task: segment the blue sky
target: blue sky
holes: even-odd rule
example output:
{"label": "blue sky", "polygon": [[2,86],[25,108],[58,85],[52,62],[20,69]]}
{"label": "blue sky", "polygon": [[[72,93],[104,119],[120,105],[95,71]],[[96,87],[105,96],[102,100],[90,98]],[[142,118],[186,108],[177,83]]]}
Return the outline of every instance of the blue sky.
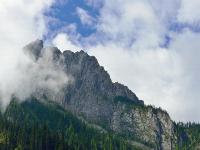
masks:
{"label": "blue sky", "polygon": [[[77,32],[83,36],[84,37],[86,37],[90,35],[96,31],[94,27],[89,26],[85,25],[82,24],[80,19],[77,13],[77,7],[79,7],[87,11],[93,18],[97,18],[99,15],[99,9],[101,8],[94,8],[91,6],[86,4],[85,1],[81,0],[73,1],[74,0],[69,0],[64,2],[58,3],[56,3],[53,5],[51,7],[45,14],[47,17],[51,17],[57,20],[56,21],[56,22],[48,24],[49,28],[49,33],[50,35],[55,32],[57,32],[62,29],[71,24],[75,24]],[[46,36],[49,37],[49,35]]]}
{"label": "blue sky", "polygon": [[200,112],[199,108],[200,102],[200,85],[198,84],[200,80],[200,43],[200,1],[198,0],[92,0],[35,0],[27,2],[23,0],[17,0],[14,2],[11,0],[0,0],[0,18],[2,21],[0,28],[0,43],[2,51],[0,51],[0,82],[6,85],[0,87],[0,93],[7,94],[7,90],[1,87],[8,87],[14,79],[20,81],[15,73],[13,68],[20,59],[16,56],[21,56],[21,47],[36,39],[44,39],[47,44],[56,46],[62,51],[69,49],[75,52],[84,49],[88,54],[93,55],[97,58],[99,62],[109,73],[113,82],[119,82],[128,86],[141,99],[147,104],[151,104],[164,109],[168,111],[172,118],[177,121],[200,121]]}
{"label": "blue sky", "polygon": [[[104,39],[109,40],[110,38],[106,36],[103,35],[106,33],[100,32],[98,31],[97,26],[99,23],[100,17],[102,17],[100,13],[105,4],[104,5],[104,1],[99,2],[99,1],[96,2],[92,0],[79,0],[75,1],[71,0],[61,0],[63,1],[54,2],[48,10],[43,14],[50,20],[48,23],[48,32],[44,35],[44,39],[51,40],[60,32],[68,34],[69,38],[73,41],[74,39],[70,37],[70,33],[71,35],[72,33],[74,37],[74,32],[79,35],[79,39],[75,39],[80,43],[78,44],[84,44],[80,42],[87,40],[87,37],[89,37],[94,34],[98,35],[102,38],[98,38],[99,41],[104,41]],[[189,22],[179,21],[175,18],[170,16],[166,16],[166,18],[169,17],[170,19],[166,20],[165,24],[168,31],[164,33],[163,37],[163,41],[160,42],[160,47],[164,47],[168,48],[169,45],[171,41],[171,38],[170,33],[172,32],[177,33],[181,33],[188,29],[189,30],[193,32],[200,32],[200,27],[199,22]],[[86,12],[94,21],[92,24],[82,24],[80,16],[77,11],[77,8],[79,8]],[[111,11],[117,14],[118,13],[118,9],[116,8]],[[72,25],[75,27],[73,32],[70,28],[68,27]],[[130,42],[131,42],[131,44],[135,41],[135,37],[134,36]],[[159,4],[163,1],[158,1]],[[95,41],[91,41],[95,43],[97,42]],[[175,3],[174,4],[174,5],[178,3],[179,2]]]}

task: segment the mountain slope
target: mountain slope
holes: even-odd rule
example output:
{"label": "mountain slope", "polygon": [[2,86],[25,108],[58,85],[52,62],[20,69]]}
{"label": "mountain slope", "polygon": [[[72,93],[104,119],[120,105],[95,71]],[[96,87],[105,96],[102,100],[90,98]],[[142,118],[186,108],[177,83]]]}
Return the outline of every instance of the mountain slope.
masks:
{"label": "mountain slope", "polygon": [[[113,83],[110,78],[109,74],[105,71],[103,67],[99,65],[95,57],[89,55],[83,51],[74,53],[70,51],[64,51],[63,53],[58,49],[54,47],[43,47],[43,42],[39,40],[31,43],[24,48],[25,53],[37,64],[44,57],[46,53],[50,53],[50,58],[53,62],[54,68],[60,68],[67,76],[71,78],[71,83],[65,84],[63,88],[56,92],[53,92],[47,88],[40,88],[33,92],[32,96],[44,104],[52,102],[56,105],[59,105],[63,110],[69,112],[75,117],[80,119],[87,124],[101,131],[110,133],[127,141],[129,144],[145,149],[166,150],[187,148],[194,140],[190,137],[194,137],[197,142],[198,136],[192,136],[188,133],[193,130],[186,128],[182,128],[181,133],[179,130],[180,125],[176,125],[171,119],[167,112],[163,111],[162,109],[158,109],[151,106],[146,106],[143,101],[139,100],[135,94],[125,86],[119,83]],[[61,124],[55,124],[55,116],[49,120],[49,124],[53,124],[59,128]],[[10,122],[12,118],[20,120],[22,119],[17,116],[7,117]],[[31,115],[27,117],[32,119],[27,121],[35,120],[35,115]],[[43,120],[38,120],[40,124]],[[42,110],[45,108],[41,108],[37,110]],[[32,112],[32,114],[37,114],[36,112]],[[51,114],[55,114],[54,110]],[[18,113],[10,113],[14,115]],[[199,145],[196,142],[195,145]],[[26,111],[25,114],[29,112]],[[41,113],[41,115],[45,118]]]}
{"label": "mountain slope", "polygon": [[139,100],[136,95],[125,86],[121,84],[112,82],[108,73],[98,63],[95,57],[89,55],[83,51],[74,53],[70,51],[64,51],[62,54],[57,48],[51,47],[47,48],[43,48],[43,44],[42,41],[36,41],[26,46],[25,50],[33,57],[36,62],[41,57],[43,57],[43,53],[47,53],[44,51],[51,51],[53,60],[55,65],[59,65],[67,75],[73,76],[73,82],[67,85],[59,92],[55,94],[45,89],[39,90],[32,95],[42,101],[49,100],[55,102],[67,110],[89,122],[100,126],[109,131],[112,131],[127,138],[131,142],[135,142],[147,145],[149,148],[162,149],[169,149],[173,148],[174,136],[174,125],[167,113],[159,109],[156,109],[152,107],[146,107],[143,101]]}
{"label": "mountain slope", "polygon": [[82,121],[78,119],[70,113],[66,111],[59,106],[54,103],[42,103],[34,98],[31,98],[20,104],[15,100],[13,100],[7,109],[5,113],[1,115],[0,120],[0,149],[24,149],[31,150],[29,149],[38,150],[46,150],[79,149],[138,149],[137,147],[133,147],[121,138],[117,136],[110,133],[105,133],[90,126],[86,124]]}

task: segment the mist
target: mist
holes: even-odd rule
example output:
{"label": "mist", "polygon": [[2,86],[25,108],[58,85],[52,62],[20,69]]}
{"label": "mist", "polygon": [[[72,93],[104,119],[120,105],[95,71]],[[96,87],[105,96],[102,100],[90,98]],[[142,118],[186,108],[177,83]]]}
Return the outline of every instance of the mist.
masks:
{"label": "mist", "polygon": [[[55,63],[52,52],[52,48],[43,48],[43,42],[35,39],[42,39],[47,31],[46,25],[47,19],[44,14],[47,10],[54,2],[51,0],[40,1],[36,0],[27,2],[23,0],[17,0],[17,2],[13,2],[12,0],[2,0],[0,3],[0,20],[2,20],[0,28],[0,99],[1,109],[4,110],[9,103],[13,96],[17,97],[21,101],[29,97],[37,90],[48,88],[52,92],[56,93],[62,89],[64,85],[65,85],[71,80],[65,73],[58,63]],[[37,54],[33,52],[41,52],[40,56],[36,60],[35,55]],[[26,45],[32,41],[36,43],[32,43],[27,46]],[[59,62],[62,60],[58,60],[55,62]],[[32,46],[36,44],[36,47]]]}
{"label": "mist", "polygon": [[15,57],[16,61],[12,62],[12,66],[1,72],[5,75],[1,76],[0,86],[0,90],[1,104],[3,111],[9,103],[13,96],[17,97],[21,101],[22,101],[29,97],[37,91],[41,91],[44,89],[48,90],[52,93],[55,94],[61,91],[68,83],[72,81],[71,77],[67,76],[60,64],[62,61],[62,57],[55,57],[54,50],[60,51],[55,48],[49,47],[43,49],[43,42],[39,40],[36,40],[25,47],[21,49],[21,55]]}

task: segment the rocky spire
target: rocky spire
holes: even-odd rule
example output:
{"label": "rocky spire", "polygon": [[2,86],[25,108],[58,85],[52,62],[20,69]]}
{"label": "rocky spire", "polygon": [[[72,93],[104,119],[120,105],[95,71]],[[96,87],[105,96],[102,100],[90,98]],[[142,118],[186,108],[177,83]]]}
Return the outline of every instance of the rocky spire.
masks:
{"label": "rocky spire", "polygon": [[30,56],[34,61],[37,61],[40,56],[41,58],[43,46],[43,41],[41,40],[37,40],[35,41],[34,41],[24,47],[24,52]]}

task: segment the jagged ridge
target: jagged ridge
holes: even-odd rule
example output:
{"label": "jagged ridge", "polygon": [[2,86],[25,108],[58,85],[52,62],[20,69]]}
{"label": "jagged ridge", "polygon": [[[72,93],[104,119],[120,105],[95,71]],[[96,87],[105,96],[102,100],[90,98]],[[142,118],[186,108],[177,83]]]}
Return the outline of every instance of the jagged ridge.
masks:
{"label": "jagged ridge", "polygon": [[25,51],[32,57],[35,62],[47,51],[51,51],[53,60],[55,64],[61,66],[66,74],[72,76],[74,82],[65,86],[61,92],[55,94],[45,89],[33,93],[33,96],[42,101],[49,100],[54,101],[60,105],[65,109],[71,112],[75,115],[84,119],[88,122],[98,125],[109,131],[110,131],[127,138],[130,143],[144,148],[145,149],[162,149],[164,150],[175,149],[177,145],[177,139],[175,125],[166,112],[160,109],[157,109],[150,106],[145,106],[143,101],[139,100],[136,95],[125,86],[119,83],[113,83],[109,75],[99,63],[94,56],[90,56],[83,51],[74,53],[68,50],[62,53],[59,49],[52,47],[44,48],[42,41],[36,40],[38,41],[33,42],[25,47]]}

